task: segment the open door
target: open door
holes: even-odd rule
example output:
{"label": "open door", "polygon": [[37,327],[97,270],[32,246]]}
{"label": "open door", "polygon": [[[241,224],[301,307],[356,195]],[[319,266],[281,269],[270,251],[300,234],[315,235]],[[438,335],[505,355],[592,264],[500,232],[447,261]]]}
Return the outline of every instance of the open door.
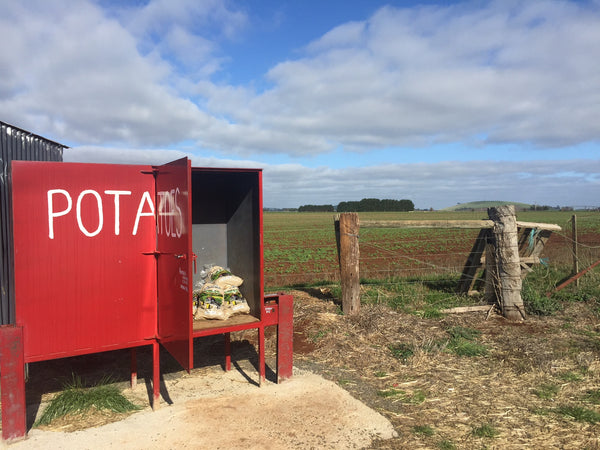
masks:
{"label": "open door", "polygon": [[158,337],[160,342],[188,372],[193,366],[192,311],[192,300],[193,280],[191,250],[192,246],[191,205],[191,163],[186,157],[156,168],[156,186],[157,250],[158,254],[157,275],[158,309]]}

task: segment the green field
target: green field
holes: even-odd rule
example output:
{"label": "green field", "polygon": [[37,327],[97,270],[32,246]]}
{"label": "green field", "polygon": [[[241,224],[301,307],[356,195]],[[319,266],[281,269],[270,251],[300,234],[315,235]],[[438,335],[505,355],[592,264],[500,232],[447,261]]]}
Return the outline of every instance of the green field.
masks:
{"label": "green field", "polygon": [[[363,228],[360,232],[361,262],[361,276],[370,279],[387,279],[391,277],[423,277],[443,273],[454,276],[460,272],[477,235],[478,230]],[[270,287],[330,282],[338,279],[337,253],[334,230],[334,213],[265,212],[264,217],[264,249],[266,286]],[[554,264],[563,266],[571,262],[571,218],[574,212],[548,211],[528,211],[517,214],[520,221],[559,224],[564,231],[554,234],[547,246],[547,253]],[[415,211],[399,213],[359,213],[359,220],[465,220],[486,219],[486,213],[482,212]],[[589,247],[600,246],[600,212],[577,212],[578,235],[582,244]],[[597,249],[581,249],[582,266],[598,255]]]}

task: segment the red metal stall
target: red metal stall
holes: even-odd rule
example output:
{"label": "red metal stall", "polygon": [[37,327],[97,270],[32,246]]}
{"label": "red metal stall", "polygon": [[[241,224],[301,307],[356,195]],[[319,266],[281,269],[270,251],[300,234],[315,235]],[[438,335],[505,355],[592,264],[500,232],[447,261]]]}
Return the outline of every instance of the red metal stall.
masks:
{"label": "red metal stall", "polygon": [[[193,367],[193,338],[217,334],[225,334],[226,369],[230,364],[230,332],[256,328],[259,339],[259,380],[265,379],[264,326],[279,325],[278,378],[291,377],[291,350],[292,298],[284,295],[270,297],[265,309],[263,278],[262,225],[262,171],[257,169],[226,169],[192,168],[189,160],[184,159],[160,166],[36,162],[14,161],[12,167],[16,324],[1,328],[3,439],[25,435],[24,400],[21,412],[20,376],[10,377],[24,363],[146,345],[154,345],[154,405],[158,400],[159,360],[158,343],[162,344],[187,371]],[[192,314],[192,292],[198,277],[196,267],[214,263],[228,268],[244,280],[243,291],[251,312],[224,321],[194,320]],[[17,424],[8,426],[7,413],[9,404],[18,407],[9,417]],[[5,389],[16,390],[18,397],[5,399]],[[21,359],[16,359],[9,350],[22,347]]]}

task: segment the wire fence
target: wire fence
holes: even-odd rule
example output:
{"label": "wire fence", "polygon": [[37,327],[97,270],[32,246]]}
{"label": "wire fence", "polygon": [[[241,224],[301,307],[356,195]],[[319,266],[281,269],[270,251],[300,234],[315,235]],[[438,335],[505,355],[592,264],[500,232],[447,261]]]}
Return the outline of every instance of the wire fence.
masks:
{"label": "wire fence", "polygon": [[[365,228],[360,230],[359,242],[360,250],[360,276],[363,281],[376,280],[384,283],[399,279],[407,283],[417,283],[435,278],[437,282],[456,282],[465,268],[471,251],[478,239],[482,239],[478,229],[451,229],[425,228],[411,229]],[[339,264],[333,223],[330,215],[328,221],[321,216],[315,216],[312,224],[307,218],[289,224],[284,221],[265,221],[265,283],[267,287],[319,284],[323,286],[339,282]],[[547,267],[558,267],[572,271],[576,250],[579,269],[584,270],[600,258],[600,213],[588,212],[577,216],[577,248],[573,239],[571,215],[563,215],[560,225],[563,230],[551,234],[541,255],[540,262]]]}

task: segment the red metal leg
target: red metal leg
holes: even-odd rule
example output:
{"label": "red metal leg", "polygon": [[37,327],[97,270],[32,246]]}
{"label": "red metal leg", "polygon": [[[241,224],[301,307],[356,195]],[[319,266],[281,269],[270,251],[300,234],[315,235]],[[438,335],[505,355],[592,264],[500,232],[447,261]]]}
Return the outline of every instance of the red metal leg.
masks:
{"label": "red metal leg", "polygon": [[277,337],[277,383],[292,377],[293,367],[293,297],[290,295],[280,295],[279,300],[278,334]]}
{"label": "red metal leg", "polygon": [[230,371],[231,367],[231,339],[229,331],[228,333],[224,333],[225,343],[225,371]]}
{"label": "red metal leg", "polygon": [[134,347],[135,348],[131,348],[131,388],[134,390],[137,384],[137,365],[136,348]]}
{"label": "red metal leg", "polygon": [[154,410],[158,409],[159,405],[160,389],[160,348],[158,342],[153,342],[153,396],[152,409]]}
{"label": "red metal leg", "polygon": [[8,440],[21,438],[26,435],[26,418],[25,385],[23,334],[22,326],[6,325],[0,327],[0,367],[1,377],[0,381],[2,412],[2,440]]}
{"label": "red metal leg", "polygon": [[259,349],[259,385],[261,385],[265,382],[266,378],[265,361],[265,337],[264,326],[260,325],[258,329],[259,337],[259,341],[258,345]]}

